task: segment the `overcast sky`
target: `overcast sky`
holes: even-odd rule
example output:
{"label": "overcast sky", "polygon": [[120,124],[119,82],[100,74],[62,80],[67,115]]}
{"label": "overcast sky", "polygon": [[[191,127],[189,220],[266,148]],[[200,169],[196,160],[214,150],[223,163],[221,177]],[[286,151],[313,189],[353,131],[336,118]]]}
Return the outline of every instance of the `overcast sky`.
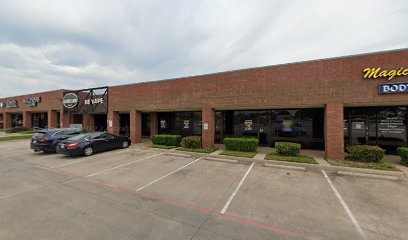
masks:
{"label": "overcast sky", "polygon": [[321,0],[317,1],[247,0],[210,0],[206,1],[182,0],[147,0],[143,1],[99,0],[26,0],[0,0],[0,97],[5,97],[64,88],[73,89],[149,81],[238,69],[338,56],[395,49],[408,47],[408,0]]}

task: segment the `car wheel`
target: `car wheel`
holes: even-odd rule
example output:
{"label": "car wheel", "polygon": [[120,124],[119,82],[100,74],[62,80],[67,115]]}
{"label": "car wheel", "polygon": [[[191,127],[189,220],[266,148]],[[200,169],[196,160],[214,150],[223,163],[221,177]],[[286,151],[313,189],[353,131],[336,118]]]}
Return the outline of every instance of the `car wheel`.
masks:
{"label": "car wheel", "polygon": [[93,153],[93,148],[89,146],[85,148],[84,151],[84,155],[87,156],[91,156]]}
{"label": "car wheel", "polygon": [[124,141],[123,143],[122,141],[122,148],[124,148],[124,149],[129,147],[129,145],[128,141]]}

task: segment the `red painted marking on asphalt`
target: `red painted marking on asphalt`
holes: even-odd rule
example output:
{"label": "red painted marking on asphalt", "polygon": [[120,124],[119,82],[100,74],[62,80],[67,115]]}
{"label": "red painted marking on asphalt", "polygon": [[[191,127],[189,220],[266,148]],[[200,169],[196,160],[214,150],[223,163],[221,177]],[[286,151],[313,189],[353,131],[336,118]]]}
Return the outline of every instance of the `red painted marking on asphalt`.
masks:
{"label": "red painted marking on asphalt", "polygon": [[82,179],[88,182],[98,185],[115,189],[117,191],[130,193],[147,198],[153,200],[157,200],[161,202],[166,203],[184,208],[189,209],[223,218],[227,219],[231,221],[243,224],[260,228],[286,236],[299,238],[306,239],[314,239],[312,238],[306,237],[294,232],[275,226],[268,225],[258,222],[254,221],[244,218],[235,216],[204,208],[178,201],[166,199],[158,195],[150,193],[144,193],[127,187],[116,185],[110,184],[101,180],[90,179],[86,177],[61,170],[51,169],[47,167],[39,166],[38,167],[49,171],[58,173],[66,175],[72,177]]}

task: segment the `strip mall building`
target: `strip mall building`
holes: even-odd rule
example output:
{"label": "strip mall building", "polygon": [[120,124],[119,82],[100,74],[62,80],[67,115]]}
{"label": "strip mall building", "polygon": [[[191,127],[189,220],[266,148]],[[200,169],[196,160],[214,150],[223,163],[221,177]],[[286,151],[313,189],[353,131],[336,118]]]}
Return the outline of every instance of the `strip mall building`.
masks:
{"label": "strip mall building", "polygon": [[202,135],[203,147],[211,147],[227,136],[242,137],[259,137],[260,145],[271,146],[277,141],[299,142],[306,148],[324,149],[328,158],[343,159],[345,146],[349,144],[367,144],[378,145],[390,149],[407,144],[408,68],[408,49],[399,50],[263,67],[159,81],[90,89],[74,90],[58,90],[0,99],[0,126],[6,129],[21,126],[28,128],[37,127],[68,127],[73,126],[107,131],[114,134],[129,134],[133,142],[141,142],[142,137],[165,133],[187,135]]}

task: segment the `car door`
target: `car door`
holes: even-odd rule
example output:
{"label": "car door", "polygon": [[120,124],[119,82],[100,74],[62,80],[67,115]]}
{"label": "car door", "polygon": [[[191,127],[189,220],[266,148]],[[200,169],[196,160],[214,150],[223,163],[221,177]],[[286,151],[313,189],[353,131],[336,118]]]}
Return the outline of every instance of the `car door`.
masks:
{"label": "car door", "polygon": [[105,135],[106,141],[105,139],[106,145],[106,150],[110,149],[114,149],[118,147],[118,142],[117,144],[118,139],[113,135],[109,134],[106,133]]}
{"label": "car door", "polygon": [[107,150],[107,148],[106,135],[105,135],[102,133],[94,133],[96,134],[92,134],[91,139],[92,137],[92,145],[94,149],[95,152],[99,152],[102,151]]}

